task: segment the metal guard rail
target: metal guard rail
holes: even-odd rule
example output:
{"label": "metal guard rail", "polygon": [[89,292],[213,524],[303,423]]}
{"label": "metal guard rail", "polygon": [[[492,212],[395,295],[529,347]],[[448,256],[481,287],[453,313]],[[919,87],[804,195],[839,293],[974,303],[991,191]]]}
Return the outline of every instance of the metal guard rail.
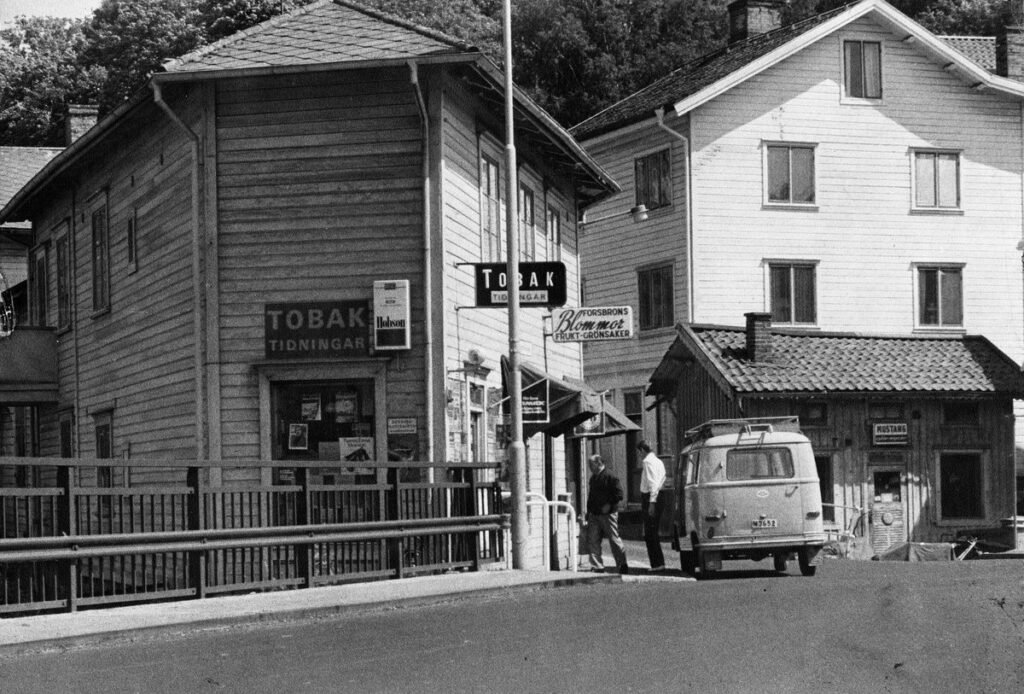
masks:
{"label": "metal guard rail", "polygon": [[318,543],[394,539],[444,533],[464,533],[499,530],[508,531],[511,517],[507,514],[436,519],[417,519],[308,526],[288,526],[102,535],[70,536],[0,540],[0,563],[60,560],[108,556],[112,554],[149,554],[154,553],[207,551],[245,547],[263,547],[287,544],[306,545]]}

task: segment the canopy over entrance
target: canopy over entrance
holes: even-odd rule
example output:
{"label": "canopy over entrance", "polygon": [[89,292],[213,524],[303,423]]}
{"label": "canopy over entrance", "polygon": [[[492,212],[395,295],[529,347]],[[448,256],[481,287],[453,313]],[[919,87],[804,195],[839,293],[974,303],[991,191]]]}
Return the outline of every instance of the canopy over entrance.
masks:
{"label": "canopy over entrance", "polygon": [[[572,379],[559,379],[528,363],[520,363],[522,391],[535,391],[543,382],[547,381],[547,403],[548,415],[546,423],[524,421],[523,434],[526,439],[537,433],[542,433],[555,437],[565,434],[574,435],[574,428],[598,417],[597,425],[590,429],[593,433],[575,434],[586,436],[607,436],[639,431],[640,427],[634,423],[623,413],[606,400],[604,396],[588,386],[585,382]],[[509,360],[503,355],[501,360],[503,391],[507,399],[509,392],[508,384]]]}

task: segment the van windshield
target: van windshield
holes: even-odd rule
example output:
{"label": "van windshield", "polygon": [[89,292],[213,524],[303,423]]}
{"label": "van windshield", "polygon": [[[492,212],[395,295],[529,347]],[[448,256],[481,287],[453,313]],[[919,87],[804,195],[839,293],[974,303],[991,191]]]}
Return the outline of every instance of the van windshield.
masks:
{"label": "van windshield", "polygon": [[727,452],[726,465],[726,476],[728,480],[781,479],[794,477],[794,466],[789,448],[758,448],[756,449],[732,449]]}

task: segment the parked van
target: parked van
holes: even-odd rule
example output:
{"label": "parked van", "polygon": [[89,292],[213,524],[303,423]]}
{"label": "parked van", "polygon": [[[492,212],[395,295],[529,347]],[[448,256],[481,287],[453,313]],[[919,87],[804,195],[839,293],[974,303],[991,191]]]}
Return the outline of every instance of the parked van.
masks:
{"label": "parked van", "polygon": [[763,559],[771,555],[776,571],[785,571],[789,560],[795,553],[802,575],[813,576],[821,560],[821,551],[825,541],[820,488],[811,443],[800,432],[797,417],[776,417],[751,419],[712,420],[685,433],[684,447],[676,462],[672,520],[673,524],[672,547],[680,552],[682,570],[707,579],[727,559]]}

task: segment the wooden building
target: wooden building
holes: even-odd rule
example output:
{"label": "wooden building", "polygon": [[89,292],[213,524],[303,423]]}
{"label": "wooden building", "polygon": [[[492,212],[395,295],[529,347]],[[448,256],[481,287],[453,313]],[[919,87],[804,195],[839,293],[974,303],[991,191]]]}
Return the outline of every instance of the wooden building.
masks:
{"label": "wooden building", "polygon": [[[508,346],[506,309],[477,307],[474,265],[505,262],[503,77],[480,51],[457,40],[342,0],[321,0],[167,63],[141,91],[54,159],[0,211],[0,218],[32,220],[32,286],[46,287],[28,298],[55,341],[48,356],[56,377],[48,396],[32,404],[34,447],[43,456],[207,459],[239,462],[224,478],[273,482],[281,475],[257,464],[269,460],[503,460],[506,452],[500,361]],[[578,211],[616,191],[617,186],[564,129],[518,91],[515,100],[521,261],[563,263],[568,303],[579,304]],[[540,434],[528,439],[528,490],[552,499],[576,486],[575,441]],[[545,341],[547,307],[524,305],[520,321],[522,356],[555,379],[582,378],[580,346]],[[531,514],[531,562],[540,562],[540,511]]]}
{"label": "wooden building", "polygon": [[[1024,280],[1020,264],[1024,222],[1024,119],[1024,38],[1019,27],[1006,27],[998,37],[937,37],[883,0],[863,0],[783,26],[783,3],[776,0],[737,0],[728,6],[731,32],[728,47],[686,64],[570,130],[623,187],[623,193],[595,205],[581,241],[587,306],[632,305],[638,318],[635,340],[587,344],[584,354],[587,382],[603,390],[627,413],[642,418],[646,432],[666,458],[678,450],[671,410],[643,394],[648,379],[674,337],[675,323],[731,324],[746,310],[771,312],[773,325],[795,330],[927,336],[983,335],[1019,364],[1024,358]],[[638,203],[649,208],[646,222],[608,216]],[[609,458],[626,461],[634,454],[613,439]]]}
{"label": "wooden building", "polygon": [[1014,514],[1014,398],[1024,397],[1024,378],[1018,365],[985,337],[966,335],[917,337],[805,331],[771,327],[770,313],[748,313],[745,327],[703,324],[679,324],[676,337],[652,376],[648,393],[676,411],[681,437],[685,431],[713,418],[795,416],[814,447],[827,522],[837,529],[868,535],[875,554],[900,541],[936,542],[995,528]]}

